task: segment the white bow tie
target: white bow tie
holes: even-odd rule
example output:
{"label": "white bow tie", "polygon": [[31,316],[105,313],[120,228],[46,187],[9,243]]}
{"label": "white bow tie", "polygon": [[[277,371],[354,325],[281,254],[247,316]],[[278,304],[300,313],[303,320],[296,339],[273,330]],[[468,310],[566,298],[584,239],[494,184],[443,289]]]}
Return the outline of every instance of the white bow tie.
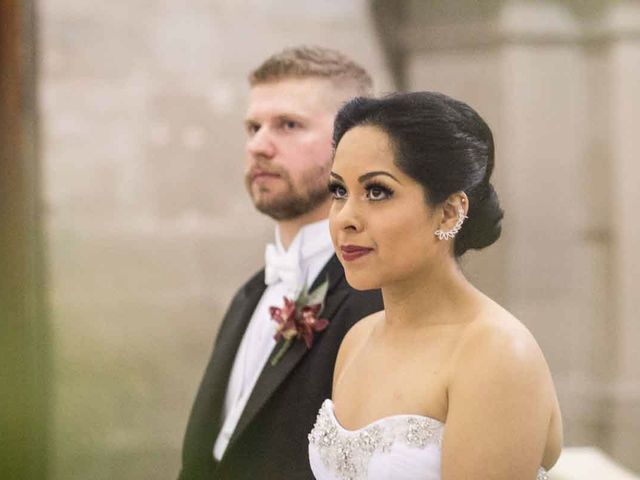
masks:
{"label": "white bow tie", "polygon": [[265,284],[268,285],[274,284],[280,280],[284,283],[288,290],[292,293],[296,292],[301,287],[303,276],[300,265],[299,251],[289,251],[282,254],[274,244],[267,244],[265,252]]}

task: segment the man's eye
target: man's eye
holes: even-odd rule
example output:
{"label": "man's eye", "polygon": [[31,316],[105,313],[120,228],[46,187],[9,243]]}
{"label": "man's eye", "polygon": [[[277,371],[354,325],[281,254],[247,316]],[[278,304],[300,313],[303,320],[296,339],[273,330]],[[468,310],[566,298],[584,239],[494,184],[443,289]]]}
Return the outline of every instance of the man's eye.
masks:
{"label": "man's eye", "polygon": [[259,130],[260,126],[256,124],[247,124],[246,128],[247,134],[252,135],[254,135]]}
{"label": "man's eye", "polygon": [[291,130],[295,129],[299,127],[299,123],[295,121],[287,120],[282,123],[282,127],[287,130]]}

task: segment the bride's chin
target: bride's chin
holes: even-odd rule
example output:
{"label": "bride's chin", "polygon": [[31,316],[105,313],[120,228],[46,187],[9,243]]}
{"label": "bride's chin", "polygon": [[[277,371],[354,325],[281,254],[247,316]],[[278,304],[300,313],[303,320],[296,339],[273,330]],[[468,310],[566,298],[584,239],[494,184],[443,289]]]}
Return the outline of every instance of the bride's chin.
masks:
{"label": "bride's chin", "polygon": [[379,289],[381,286],[377,279],[371,277],[370,275],[368,276],[363,271],[363,274],[351,274],[347,271],[345,271],[345,274],[347,282],[353,289],[361,291],[376,289]]}

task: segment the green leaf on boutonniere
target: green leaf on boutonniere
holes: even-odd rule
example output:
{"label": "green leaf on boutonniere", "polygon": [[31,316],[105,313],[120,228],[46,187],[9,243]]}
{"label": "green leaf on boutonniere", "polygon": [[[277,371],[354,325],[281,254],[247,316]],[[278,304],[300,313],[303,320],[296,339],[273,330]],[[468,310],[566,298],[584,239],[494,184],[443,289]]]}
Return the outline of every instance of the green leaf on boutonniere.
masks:
{"label": "green leaf on boutonniere", "polygon": [[272,358],[270,362],[272,366],[278,365],[277,364],[289,348],[290,348],[293,338],[286,338],[279,349],[276,353]]}
{"label": "green leaf on boutonniere", "polygon": [[300,292],[297,297],[295,301],[296,305],[299,306],[307,305],[311,302],[309,302],[309,297],[310,295],[307,286],[306,281],[305,281]]}
{"label": "green leaf on boutonniere", "polygon": [[308,294],[308,300],[305,304],[321,304],[320,315],[324,307],[324,303],[326,295],[328,290],[329,284],[329,280],[327,276],[323,283],[318,286],[318,287]]}

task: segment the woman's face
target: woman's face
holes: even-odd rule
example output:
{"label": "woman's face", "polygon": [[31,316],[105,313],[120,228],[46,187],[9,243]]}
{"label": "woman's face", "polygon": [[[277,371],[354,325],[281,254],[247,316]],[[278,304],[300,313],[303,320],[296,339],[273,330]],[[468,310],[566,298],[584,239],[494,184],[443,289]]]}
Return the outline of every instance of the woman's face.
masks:
{"label": "woman's face", "polygon": [[439,227],[442,217],[439,209],[431,208],[426,204],[422,186],[399,169],[394,162],[394,155],[388,134],[378,127],[368,126],[358,126],[348,131],[337,145],[330,182],[330,188],[334,197],[330,213],[330,226],[333,243],[350,285],[359,290],[379,288],[391,283],[408,279],[423,271],[440,255],[434,231]]}

